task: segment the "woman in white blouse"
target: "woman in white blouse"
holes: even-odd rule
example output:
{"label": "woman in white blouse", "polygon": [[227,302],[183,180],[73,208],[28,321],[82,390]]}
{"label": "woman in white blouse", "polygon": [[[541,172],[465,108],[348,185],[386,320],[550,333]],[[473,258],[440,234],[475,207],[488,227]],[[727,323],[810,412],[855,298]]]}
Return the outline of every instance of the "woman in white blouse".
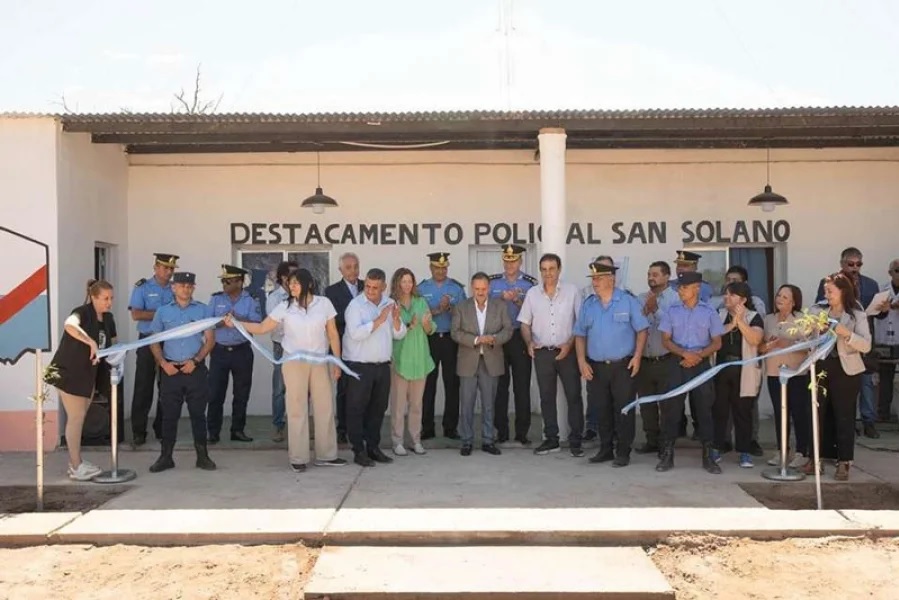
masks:
{"label": "woman in white blouse", "polygon": [[[818,363],[818,372],[826,373],[820,384],[826,392],[819,395],[821,457],[837,457],[837,466],[834,480],[848,481],[850,465],[854,457],[855,433],[855,420],[858,396],[861,388],[861,376],[866,369],[861,355],[871,350],[871,336],[867,318],[857,302],[854,283],[844,273],[837,273],[825,279],[824,286],[825,298],[829,305],[827,312],[830,318],[838,322],[833,331],[837,337],[837,342],[830,354]],[[814,474],[814,466],[810,460],[803,469],[807,473]]]}
{"label": "woman in white blouse", "polygon": [[[315,422],[315,466],[342,466],[348,463],[337,456],[338,448],[332,396],[331,380],[339,378],[342,372],[335,366],[330,367],[326,364],[314,364],[293,359],[283,364],[282,370],[286,391],[289,463],[293,472],[304,472],[310,459],[310,447],[308,414],[310,401]],[[240,322],[249,333],[260,335],[271,332],[281,323],[285,334],[282,341],[285,358],[300,351],[324,355],[330,350],[334,356],[341,356],[340,341],[335,323],[336,311],[328,297],[313,295],[314,281],[310,272],[305,269],[300,269],[288,276],[289,298],[275,307],[262,323]],[[229,316],[225,325],[231,325]]]}
{"label": "woman in white blouse", "polygon": [[[810,454],[810,443],[811,409],[809,389],[809,377],[807,372],[790,378],[787,384],[787,422],[786,426],[788,449],[787,461],[791,467],[802,467]],[[765,354],[790,347],[805,340],[803,333],[796,330],[796,318],[801,315],[802,301],[802,292],[796,285],[785,284],[778,289],[774,302],[775,312],[764,317],[764,330],[765,340],[759,347],[760,352]],[[767,384],[773,407],[778,449],[782,448],[781,431],[781,390],[779,378],[781,365],[791,369],[797,369],[808,356],[808,350],[803,350],[780,355],[766,360]],[[791,422],[794,430],[796,442],[794,457],[789,455],[789,435]],[[780,450],[767,463],[773,466],[780,465]]]}

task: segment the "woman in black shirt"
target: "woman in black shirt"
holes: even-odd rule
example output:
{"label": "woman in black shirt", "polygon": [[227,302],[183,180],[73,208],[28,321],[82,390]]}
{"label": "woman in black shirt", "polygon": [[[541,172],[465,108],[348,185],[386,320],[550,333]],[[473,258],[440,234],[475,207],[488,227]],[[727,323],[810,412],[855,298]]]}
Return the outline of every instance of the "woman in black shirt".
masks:
{"label": "woman in black shirt", "polygon": [[[754,467],[750,451],[752,436],[752,406],[761,386],[761,365],[757,362],[744,366],[733,366],[725,368],[715,378],[716,397],[713,410],[716,451],[712,454],[717,458],[726,441],[729,420],[732,413],[735,439],[734,447],[740,455],[740,466],[744,468]],[[734,282],[725,286],[724,307],[720,312],[724,326],[721,348],[716,357],[717,364],[748,359],[756,356],[764,335],[764,321],[755,311],[750,287],[744,282]]]}
{"label": "woman in black shirt", "polygon": [[113,287],[107,281],[92,281],[88,282],[88,291],[86,303],[74,309],[64,323],[64,333],[47,375],[47,382],[57,388],[66,413],[67,420],[65,434],[70,460],[68,470],[69,478],[80,481],[87,481],[98,475],[102,469],[81,459],[81,441],[83,424],[97,385],[99,360],[96,356],[99,350],[114,344],[117,333],[112,313]]}

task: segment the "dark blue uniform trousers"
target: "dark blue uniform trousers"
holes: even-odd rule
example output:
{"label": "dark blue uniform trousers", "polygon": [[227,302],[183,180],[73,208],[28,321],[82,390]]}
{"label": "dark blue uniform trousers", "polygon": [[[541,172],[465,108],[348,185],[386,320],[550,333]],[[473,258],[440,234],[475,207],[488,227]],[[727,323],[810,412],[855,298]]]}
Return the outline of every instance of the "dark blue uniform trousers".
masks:
{"label": "dark blue uniform trousers", "polygon": [[251,345],[247,342],[233,346],[215,345],[211,353],[209,372],[209,403],[207,415],[209,435],[219,435],[222,425],[224,404],[228,386],[229,375],[233,375],[233,393],[231,433],[243,432],[246,424],[246,414],[252,382],[254,357]]}
{"label": "dark blue uniform trousers", "polygon": [[163,447],[173,447],[177,437],[178,422],[182,411],[182,405],[186,401],[190,417],[193,437],[195,443],[206,444],[206,420],[205,413],[208,396],[207,369],[204,363],[199,363],[191,374],[186,374],[179,372],[171,376],[163,372],[162,377],[160,397],[160,403],[163,408],[162,415],[162,439]]}

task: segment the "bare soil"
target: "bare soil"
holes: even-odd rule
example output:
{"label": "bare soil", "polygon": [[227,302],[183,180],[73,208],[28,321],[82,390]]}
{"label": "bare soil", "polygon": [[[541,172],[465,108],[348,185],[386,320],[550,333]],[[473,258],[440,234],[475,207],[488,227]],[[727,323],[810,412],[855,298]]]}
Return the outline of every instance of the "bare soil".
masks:
{"label": "bare soil", "polygon": [[[896,486],[883,483],[854,483],[850,484],[822,482],[822,508],[830,510],[899,510],[899,490]],[[743,490],[769,509],[792,510],[813,510],[817,508],[817,500],[814,483],[793,483],[743,483],[739,484]]]}
{"label": "bare soil", "polygon": [[228,545],[185,547],[145,547],[120,545],[104,547],[85,545],[59,545],[0,550],[0,598],[23,600],[69,599],[74,600],[159,600],[163,599],[204,600],[252,599],[295,600],[302,597],[302,591],[319,552],[301,545],[251,546]]}
{"label": "bare soil", "polygon": [[[128,490],[133,486],[123,485],[109,485],[92,484],[88,485],[63,485],[45,486],[43,495],[44,507],[43,512],[85,512],[95,509]],[[15,513],[36,512],[36,486],[0,486],[0,513]]]}
{"label": "bare soil", "polygon": [[894,600],[897,596],[895,577],[899,570],[899,538],[867,539],[828,538],[810,539],[791,539],[773,542],[762,542],[736,538],[702,537],[673,538],[664,544],[650,550],[651,557],[675,590],[677,600],[815,599],[842,599]]}

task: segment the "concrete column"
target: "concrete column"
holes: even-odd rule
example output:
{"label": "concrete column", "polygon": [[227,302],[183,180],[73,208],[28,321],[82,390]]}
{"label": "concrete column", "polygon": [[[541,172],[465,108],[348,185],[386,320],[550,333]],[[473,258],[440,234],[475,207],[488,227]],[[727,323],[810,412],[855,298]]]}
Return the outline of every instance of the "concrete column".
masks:
{"label": "concrete column", "polygon": [[566,140],[567,136],[563,128],[545,128],[540,130],[538,137],[540,158],[541,190],[541,214],[542,236],[541,253],[552,252],[562,257],[563,269],[568,266],[565,259],[567,224],[565,166]]}

